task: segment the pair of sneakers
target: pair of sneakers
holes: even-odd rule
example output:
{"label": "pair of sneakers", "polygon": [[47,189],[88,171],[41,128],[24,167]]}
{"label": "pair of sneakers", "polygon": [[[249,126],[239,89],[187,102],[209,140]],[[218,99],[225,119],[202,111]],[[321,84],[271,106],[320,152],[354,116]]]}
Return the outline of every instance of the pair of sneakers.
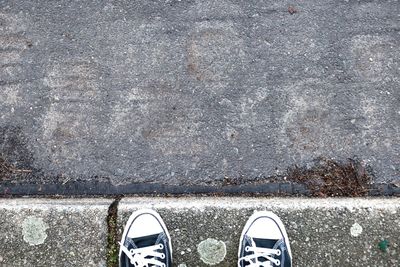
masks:
{"label": "pair of sneakers", "polygon": [[[153,210],[140,210],[131,215],[125,227],[120,245],[119,258],[119,267],[172,267],[172,252],[171,239],[165,224],[159,214]],[[248,220],[241,234],[238,256],[238,267],[248,267],[263,266],[274,267],[278,266],[283,267],[290,267],[292,263],[291,251],[287,234],[284,226],[281,220],[274,213],[267,211],[260,211],[254,213]]]}

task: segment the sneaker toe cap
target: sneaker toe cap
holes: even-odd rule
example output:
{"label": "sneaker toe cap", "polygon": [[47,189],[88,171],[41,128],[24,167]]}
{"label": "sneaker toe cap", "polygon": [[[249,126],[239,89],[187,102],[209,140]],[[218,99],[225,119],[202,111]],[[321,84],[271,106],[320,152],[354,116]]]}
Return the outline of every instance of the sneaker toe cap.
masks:
{"label": "sneaker toe cap", "polygon": [[164,228],[163,230],[161,223],[158,220],[154,215],[145,213],[140,215],[133,221],[131,226],[127,234],[128,238],[135,238],[152,235],[157,234],[164,232]]}
{"label": "sneaker toe cap", "polygon": [[271,239],[278,240],[282,238],[283,236],[278,224],[272,218],[264,217],[260,217],[255,220],[249,228],[247,234],[248,236],[253,237],[265,239]]}

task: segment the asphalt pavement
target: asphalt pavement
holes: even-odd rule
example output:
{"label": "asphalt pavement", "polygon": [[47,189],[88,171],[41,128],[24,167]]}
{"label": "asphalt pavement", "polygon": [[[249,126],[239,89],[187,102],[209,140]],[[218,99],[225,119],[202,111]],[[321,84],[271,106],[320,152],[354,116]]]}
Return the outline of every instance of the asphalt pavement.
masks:
{"label": "asphalt pavement", "polygon": [[[322,171],[315,169],[324,158],[339,164],[354,164],[354,176],[331,176],[332,180],[354,178],[362,192],[385,195],[398,194],[400,179],[400,40],[399,1],[393,0],[228,1],[29,1],[6,1],[0,1],[0,190],[2,195],[52,194],[187,193],[246,193],[250,192],[308,194],[316,184],[329,182],[318,176],[312,184],[292,175],[291,170],[298,168],[311,176]],[[362,185],[357,177],[364,177]]]}

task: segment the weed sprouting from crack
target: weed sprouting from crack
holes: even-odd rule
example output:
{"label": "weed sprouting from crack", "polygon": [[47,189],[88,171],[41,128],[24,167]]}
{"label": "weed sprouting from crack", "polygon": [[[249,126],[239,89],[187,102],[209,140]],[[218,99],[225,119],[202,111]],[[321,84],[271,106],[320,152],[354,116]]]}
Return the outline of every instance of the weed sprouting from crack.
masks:
{"label": "weed sprouting from crack", "polygon": [[117,223],[118,213],[118,207],[121,197],[117,197],[110,206],[108,210],[107,223],[108,228],[107,247],[107,267],[118,267],[119,263],[118,262],[118,239],[119,241],[118,234],[118,227]]}

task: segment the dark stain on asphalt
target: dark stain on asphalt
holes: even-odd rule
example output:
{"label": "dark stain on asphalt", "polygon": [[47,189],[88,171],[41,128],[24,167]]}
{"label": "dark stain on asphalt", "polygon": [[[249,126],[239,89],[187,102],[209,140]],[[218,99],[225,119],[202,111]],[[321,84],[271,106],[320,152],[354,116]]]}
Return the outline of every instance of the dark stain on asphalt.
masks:
{"label": "dark stain on asphalt", "polygon": [[0,157],[0,181],[7,180],[13,175],[18,174],[31,173],[32,171],[33,170],[23,169],[19,169],[15,167],[6,161],[4,158]]}
{"label": "dark stain on asphalt", "polygon": [[296,166],[288,170],[288,180],[298,183],[306,185],[311,192],[313,196],[322,197],[356,197],[368,195],[372,180],[372,174],[368,167],[363,165],[361,162],[355,159],[349,159],[344,162],[335,161],[331,159],[319,158],[314,166],[310,168]]}

